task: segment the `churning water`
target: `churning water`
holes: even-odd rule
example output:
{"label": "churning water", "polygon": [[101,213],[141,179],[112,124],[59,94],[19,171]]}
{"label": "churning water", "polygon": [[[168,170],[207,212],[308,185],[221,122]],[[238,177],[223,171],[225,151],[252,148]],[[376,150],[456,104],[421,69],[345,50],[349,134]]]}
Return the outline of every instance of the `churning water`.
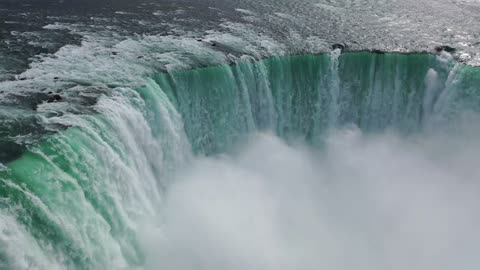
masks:
{"label": "churning water", "polygon": [[[152,3],[60,3],[44,0],[26,5],[8,3],[0,14],[10,14],[3,23],[0,72],[0,269],[166,269],[177,270],[370,269],[471,269],[479,265],[480,185],[480,79],[476,26],[466,22],[475,19],[479,5],[474,1],[439,2],[431,7],[425,3],[376,1],[247,1],[238,6],[230,1],[163,1]],[[442,14],[441,31],[432,27],[428,9]],[[447,41],[456,47],[425,54]],[[471,15],[466,21],[457,22],[458,14]],[[389,36],[378,25],[388,26]]]}

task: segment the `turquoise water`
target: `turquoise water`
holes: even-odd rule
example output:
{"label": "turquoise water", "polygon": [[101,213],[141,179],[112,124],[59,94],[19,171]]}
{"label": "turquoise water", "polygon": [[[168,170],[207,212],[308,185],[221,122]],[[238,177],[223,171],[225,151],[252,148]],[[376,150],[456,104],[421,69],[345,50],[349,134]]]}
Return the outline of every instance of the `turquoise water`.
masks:
{"label": "turquoise water", "polygon": [[[394,129],[403,133],[409,133],[421,130],[427,123],[448,119],[466,111],[477,111],[479,107],[479,77],[475,68],[437,61],[435,56],[427,54],[374,54],[365,53],[347,53],[340,56],[334,54],[275,57],[256,62],[244,62],[234,65],[223,65],[193,70],[157,74],[152,78],[168,96],[183,117],[186,132],[194,148],[203,152],[222,152],[240,137],[255,130],[270,130],[284,138],[299,138],[313,142],[330,129],[353,124],[368,132]],[[428,117],[437,118],[424,121]]]}
{"label": "turquoise water", "polygon": [[227,153],[255,132],[270,132],[289,142],[301,141],[311,146],[322,146],[332,130],[355,126],[366,134],[380,134],[387,131],[406,137],[433,130],[452,131],[465,115],[476,114],[480,109],[480,71],[476,68],[442,60],[439,56],[424,54],[373,54],[365,52],[339,54],[336,50],[332,54],[273,57],[258,61],[246,60],[235,64],[151,74],[146,79],[146,84],[133,88],[119,87],[110,95],[100,96],[92,114],[71,114],[44,121],[60,121],[69,125],[68,129],[44,136],[17,159],[2,166],[0,173],[0,269],[133,269],[146,267],[147,255],[142,239],[143,224],[161,217],[166,195],[178,170],[199,156]]}

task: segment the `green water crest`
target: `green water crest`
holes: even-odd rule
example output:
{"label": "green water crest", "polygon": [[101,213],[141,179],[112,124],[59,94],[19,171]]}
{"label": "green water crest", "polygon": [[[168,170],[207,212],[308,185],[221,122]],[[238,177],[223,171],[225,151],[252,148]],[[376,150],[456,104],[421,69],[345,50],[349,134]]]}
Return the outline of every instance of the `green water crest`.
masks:
{"label": "green water crest", "polygon": [[[436,125],[443,125],[451,119],[466,111],[478,111],[480,103],[479,90],[479,72],[476,68],[437,61],[436,56],[427,54],[374,54],[363,52],[359,53],[347,53],[337,56],[328,54],[281,57],[273,57],[262,61],[210,67],[186,72],[182,71],[153,75],[155,81],[167,94],[183,116],[186,131],[195,150],[208,153],[224,151],[241,137],[254,130],[270,130],[284,138],[299,138],[314,142],[330,129],[353,124],[368,132],[380,131],[389,128],[405,133],[416,132],[434,120],[441,121]],[[430,71],[435,76],[426,76]]]}

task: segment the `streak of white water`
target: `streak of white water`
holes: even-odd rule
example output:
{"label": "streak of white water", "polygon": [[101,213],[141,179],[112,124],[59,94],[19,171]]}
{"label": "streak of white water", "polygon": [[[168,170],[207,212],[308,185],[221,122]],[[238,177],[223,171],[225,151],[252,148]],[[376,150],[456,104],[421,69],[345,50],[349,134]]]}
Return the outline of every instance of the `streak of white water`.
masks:
{"label": "streak of white water", "polygon": [[338,102],[340,93],[340,89],[339,70],[339,58],[342,52],[341,49],[337,48],[331,52],[330,73],[330,85],[329,89],[330,97],[329,107],[330,105],[329,114],[329,126],[333,128],[336,126],[336,122],[338,118],[339,112],[339,106]]}
{"label": "streak of white water", "polygon": [[[0,212],[0,244],[4,249],[5,254],[7,255],[13,269],[25,270],[29,269],[33,270],[42,269],[49,269],[53,270],[62,269],[58,264],[54,262],[53,258],[49,258],[45,253],[23,226],[19,225],[13,217],[4,214]],[[4,265],[2,265],[2,261],[0,258],[0,269],[6,269]],[[15,245],[10,244],[15,242]]]}

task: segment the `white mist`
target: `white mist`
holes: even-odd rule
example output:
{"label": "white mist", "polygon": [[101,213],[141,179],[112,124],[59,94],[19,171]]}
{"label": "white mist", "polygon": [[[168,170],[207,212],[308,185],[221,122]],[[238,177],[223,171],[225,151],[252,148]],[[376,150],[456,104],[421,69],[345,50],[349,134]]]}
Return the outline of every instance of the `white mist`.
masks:
{"label": "white mist", "polygon": [[213,270],[354,269],[370,270],[391,269],[405,270],[446,269],[472,269],[480,264],[480,235],[478,231],[480,223],[480,167],[478,163],[480,144],[471,130],[462,135],[424,135],[406,139],[392,134],[369,136],[353,128],[332,133],[323,149],[313,151],[302,145],[289,145],[271,134],[256,134],[242,147],[228,155],[197,159],[190,168],[185,168],[168,192],[160,223],[156,228],[149,228],[143,238],[147,256],[147,267],[151,269]]}

